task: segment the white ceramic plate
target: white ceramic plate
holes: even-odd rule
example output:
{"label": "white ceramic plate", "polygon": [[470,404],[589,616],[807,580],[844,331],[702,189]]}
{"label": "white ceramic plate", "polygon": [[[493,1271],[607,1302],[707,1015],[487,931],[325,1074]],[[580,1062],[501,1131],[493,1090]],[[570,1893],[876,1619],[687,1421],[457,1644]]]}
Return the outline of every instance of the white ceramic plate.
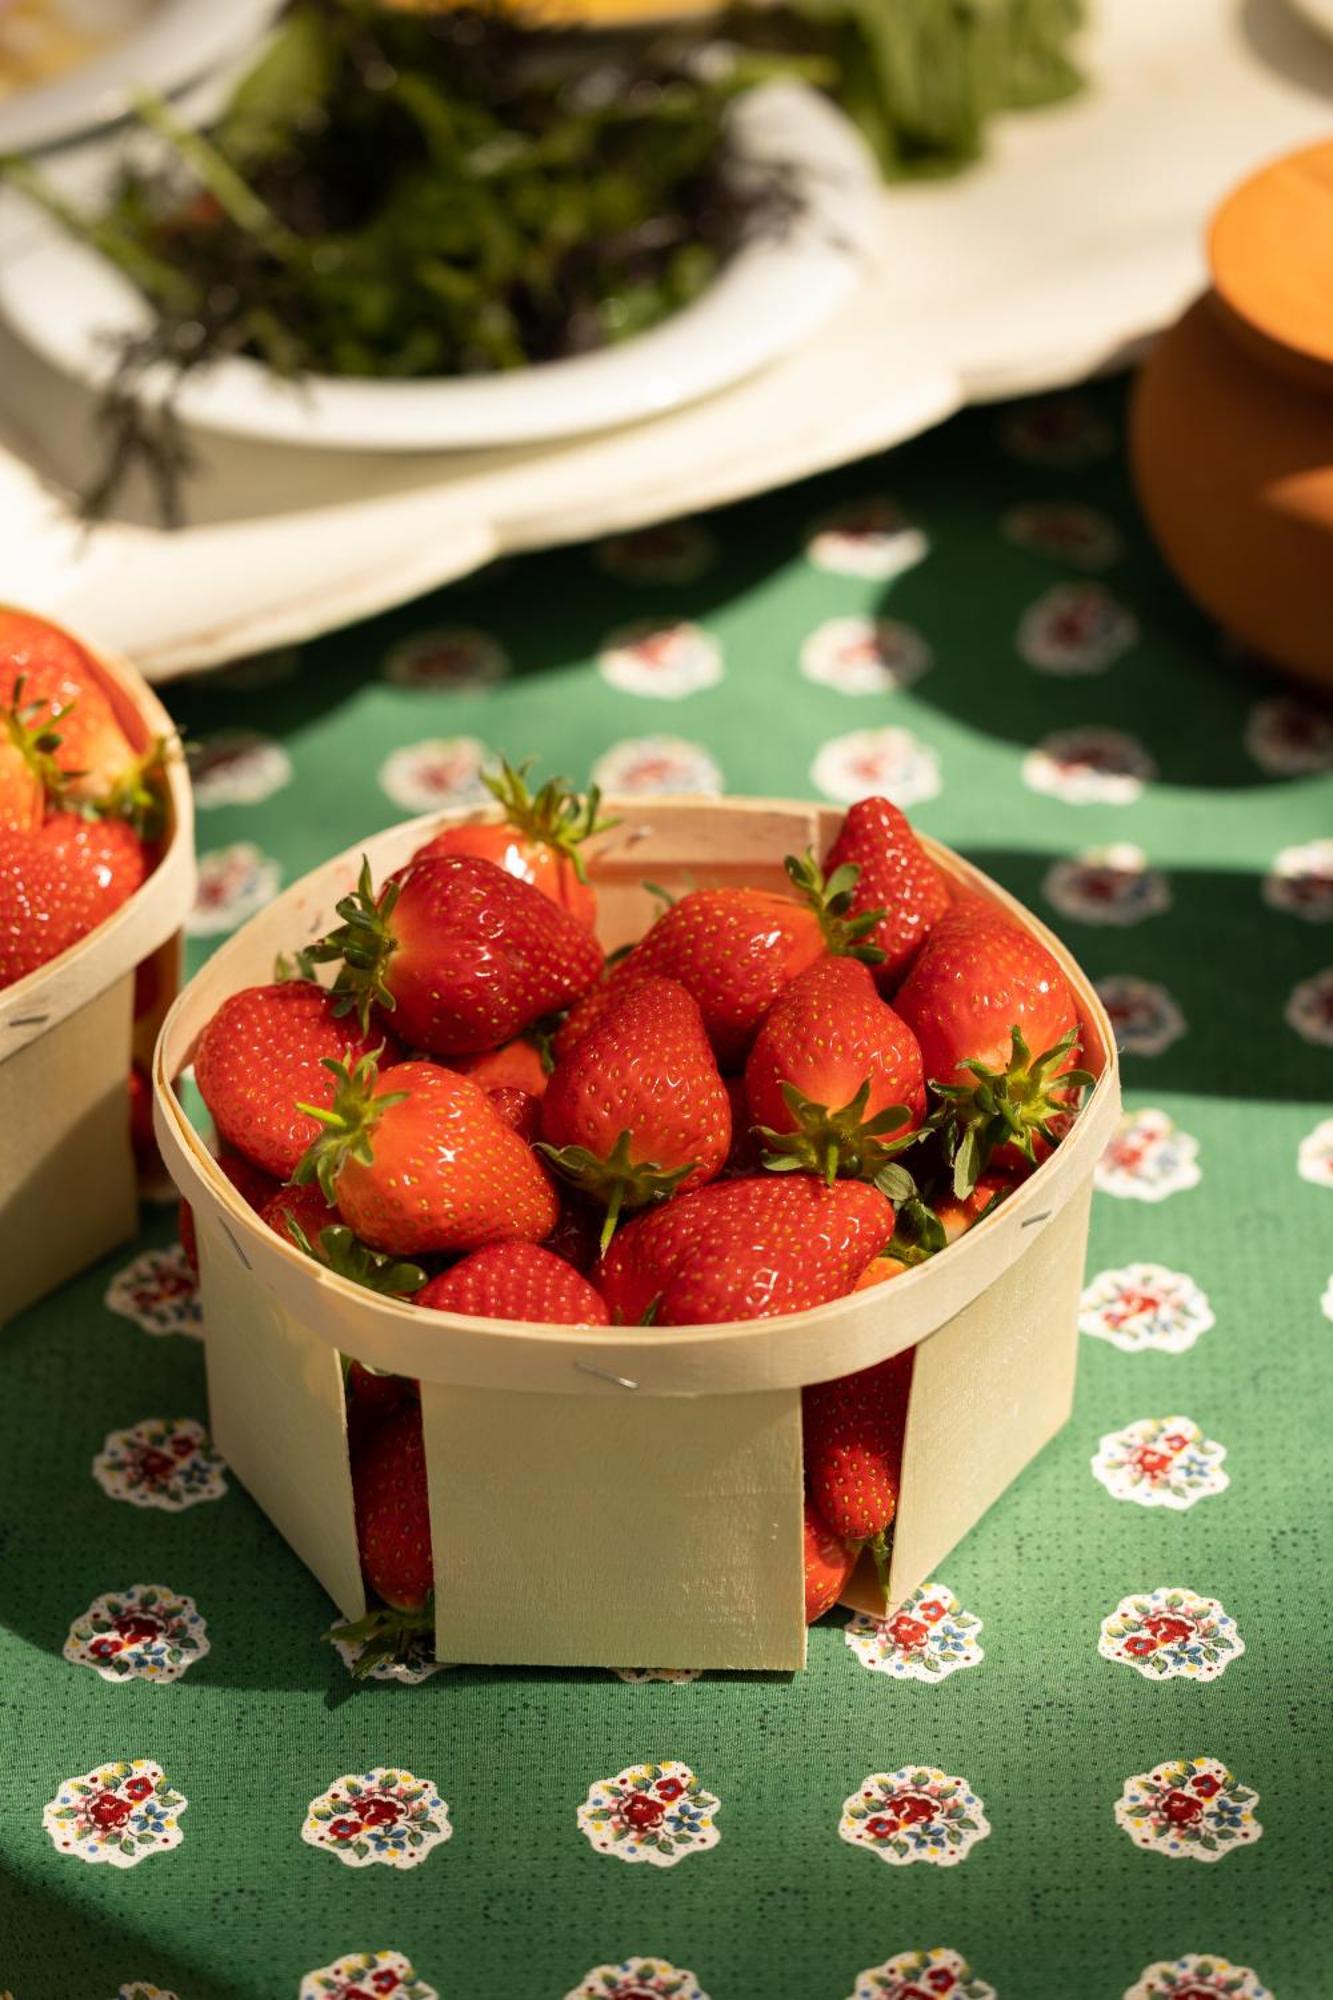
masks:
{"label": "white ceramic plate", "polygon": [[[1094,87],[1067,106],[1002,122],[985,165],[951,182],[890,191],[883,203],[883,256],[865,284],[812,340],[711,399],[634,426],[538,449],[406,455],[301,450],[200,433],[186,530],[163,533],[143,492],[127,494],[114,522],[86,536],[66,496],[88,480],[94,460],[89,394],[0,327],[0,601],[21,599],[123,649],[158,680],[349,623],[474,569],[498,554],[624,530],[735,499],[880,450],[937,423],[965,402],[1062,386],[1123,355],[1177,314],[1202,284],[1204,219],[1226,190],[1268,157],[1326,136],[1333,111],[1333,49],[1279,0],[1101,0],[1086,55]],[[892,485],[891,467],[864,478]]]}
{"label": "white ceramic plate", "polygon": [[[877,233],[881,204],[876,168],[853,127],[827,100],[802,86],[780,83],[744,94],[729,113],[738,156],[747,166],[783,162],[798,206],[794,219],[743,247],[700,298],[649,332],[597,353],[485,377],[392,381],[309,378],[297,387],[283,382],[262,364],[239,358],[213,365],[183,386],[177,405],[181,417],[203,428],[282,443],[383,451],[465,448],[545,441],[637,421],[680,407],[742,379],[804,341],[843,304],[860,280],[870,243]],[[0,273],[0,311],[39,354],[87,385],[102,386],[109,373],[108,334],[139,330],[149,322],[140,298],[112,267],[52,225],[44,226]]]}
{"label": "white ceramic plate", "polygon": [[64,141],[125,115],[135,91],[171,92],[203,74],[259,34],[277,12],[282,0],[70,0],[69,13],[80,21],[111,31],[113,38],[98,52],[64,74],[0,98],[0,153],[23,152]]}

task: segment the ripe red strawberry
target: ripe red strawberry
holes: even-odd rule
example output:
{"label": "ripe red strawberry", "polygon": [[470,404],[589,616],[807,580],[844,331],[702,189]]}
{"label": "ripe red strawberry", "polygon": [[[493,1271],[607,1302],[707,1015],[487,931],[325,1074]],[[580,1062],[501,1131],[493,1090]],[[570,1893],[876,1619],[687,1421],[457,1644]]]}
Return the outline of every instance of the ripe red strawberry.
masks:
{"label": "ripe red strawberry", "polygon": [[499,775],[483,775],[483,781],[504,810],[501,820],[445,827],[423,846],[413,858],[462,855],[484,858],[537,888],[591,930],[597,911],[596,893],[589,882],[581,849],[585,841],[619,823],[597,817],[601,794],[594,786],[582,801],[558,778],[547,781],[534,795],[525,780],[529,762],[515,768],[503,761]]}
{"label": "ripe red strawberry", "polygon": [[433,1251],[462,1252],[493,1242],[541,1241],[555,1225],[559,1206],[548,1177],[530,1147],[496,1114],[484,1089],[445,1067],[423,1061],[402,1062],[381,1077],[373,1056],[363,1056],[353,1067],[331,1060],[325,1066],[336,1084],[331,1107],[308,1106],[321,1129],[295,1171],[298,1183],[317,1181],[355,1235],[372,1248],[405,1257]]}
{"label": "ripe red strawberry", "polygon": [[486,1090],[494,1111],[530,1145],[538,1142],[541,1131],[541,1103],[539,1098],[523,1090],[506,1087],[493,1087]]}
{"label": "ripe red strawberry", "polygon": [[879,954],[866,940],[880,913],[850,914],[857,871],[844,868],[826,880],[809,856],[785,864],[799,899],[749,887],[694,890],[667,909],[611,975],[611,986],[626,984],[655,973],[680,981],[696,999],[721,1069],[740,1067],[761,1021],[783,988],[826,952],[856,956],[873,963]]}
{"label": "ripe red strawberry", "polygon": [[382,1416],[410,1399],[419,1401],[419,1385],[410,1378],[379,1372],[352,1358],[347,1365],[346,1388],[349,1399],[349,1430],[354,1410],[362,1435]]}
{"label": "ripe red strawberry", "polygon": [[914,1351],[910,1350],[851,1376],[809,1386],[802,1391],[805,1469],[810,1495],[819,1513],[837,1537],[858,1547],[868,1544],[883,1578],[887,1563],[886,1535],[897,1512],[900,1469]]}
{"label": "ripe red strawberry", "polygon": [[830,1302],[851,1290],[865,1265],[885,1248],[894,1231],[894,1207],[872,1184],[841,1180],[831,1186],[811,1175],[793,1174],[718,1182],[678,1197],[623,1226],[592,1274],[617,1324],[642,1324],[649,1315],[661,1325],[699,1324],[771,1317]]}
{"label": "ripe red strawberry", "polygon": [[[746,1062],[745,1085],[750,1118],[769,1147],[765,1162],[772,1167],[803,1167],[831,1179],[841,1174],[872,1180],[883,1170],[925,1113],[925,1096],[921,1054],[911,1030],[878,995],[871,972],[855,959],[822,958],[785,988],[765,1017]],[[909,1193],[900,1175],[883,1182],[884,1191],[899,1200]]]}
{"label": "ripe red strawberry", "polygon": [[[202,1033],[195,1051],[195,1078],[224,1146],[238,1151],[281,1180],[289,1179],[320,1129],[314,1117],[297,1109],[300,1101],[326,1108],[333,1102],[335,1083],[324,1064],[346,1055],[350,1062],[387,1042],[382,1032],[360,1030],[355,1019],[340,1018],[330,995],[311,981],[293,979],[240,990],[225,1000]],[[396,1060],[397,1048],[390,1040],[385,1050],[385,1062]]]}
{"label": "ripe red strawberry", "polygon": [[895,998],[895,1008],[917,1036],[928,1077],[944,1099],[955,1145],[955,1193],[969,1195],[995,1150],[1009,1144],[1034,1163],[1037,1137],[1053,1142],[1058,1135],[1051,1121],[1066,1112],[1075,1093],[1094,1079],[1076,1067],[1079,1023],[1071,990],[1054,958],[1036,938],[979,896],[955,903],[934,929]]}
{"label": "ripe red strawberry", "polygon": [[322,1230],[340,1225],[341,1218],[336,1208],[326,1201],[321,1189],[316,1185],[279,1187],[259,1211],[261,1220],[293,1246],[304,1249],[308,1246],[317,1254]]}
{"label": "ripe red strawberry", "polygon": [[359,1556],[365,1582],[390,1608],[419,1615],[429,1602],[433,1587],[432,1546],[420,1404],[410,1400],[389,1411],[362,1442],[352,1464]]}
{"label": "ripe red strawberry", "polygon": [[857,911],[877,906],[884,912],[868,936],[885,955],[874,976],[882,991],[891,992],[925,938],[949,907],[950,897],[944,878],[924,850],[903,813],[887,799],[872,796],[850,806],[824,864],[828,871],[853,863],[859,870],[851,907]]}
{"label": "ripe red strawberry", "polygon": [[[240,1154],[223,1152],[216,1161],[217,1166],[251,1208],[258,1212],[279,1190],[279,1183]],[[193,1213],[188,1202],[181,1201],[178,1211],[178,1235],[187,1261],[197,1281],[199,1274],[197,1244]]]}
{"label": "ripe red strawberry", "polygon": [[449,1061],[449,1067],[465,1075],[489,1091],[504,1089],[521,1091],[534,1098],[545,1095],[551,1065],[535,1042],[519,1037],[499,1047],[475,1054],[456,1056]]}
{"label": "ripe red strawberry", "polygon": [[573,1186],[607,1210],[602,1247],[608,1242],[623,1208],[638,1208],[672,1193],[682,1193],[711,1179],[721,1169],[731,1142],[730,1101],[716,1066],[698,1006],[684,987],[674,980],[649,977],[618,991],[575,1047],[557,1062],[542,1103],[543,1150]]}
{"label": "ripe red strawberry", "polygon": [[804,1556],[805,1622],[810,1624],[829,1611],[841,1596],[857,1560],[857,1550],[849,1547],[834,1534],[807,1498],[804,1510]]}
{"label": "ripe red strawberry", "polygon": [[71,797],[100,800],[108,796],[136,762],[136,753],[120,725],[90,655],[76,640],[49,622],[22,611],[0,606],[0,711],[28,708],[30,723],[47,723],[60,740],[52,752],[53,763],[66,777]]}
{"label": "ripe red strawberry", "polygon": [[0,830],[0,987],[8,986],[56,958],[110,917],[142,883],[147,873],[147,857],[141,840],[124,821],[91,821],[71,813],[54,813],[35,834]]}
{"label": "ripe red strawberry", "polygon": [[600,1254],[600,1235],[603,1219],[602,1214],[572,1196],[561,1200],[560,1211],[555,1227],[543,1241],[543,1247],[586,1276],[591,1272]]}
{"label": "ripe red strawberry", "polygon": [[143,1065],[136,1060],[132,1060],[128,1083],[130,1139],[137,1173],[142,1177],[161,1172],[162,1165],[153,1130],[151,1081]]}
{"label": "ripe red strawberry", "polygon": [[490,1049],[515,1037],[540,1017],[568,1006],[594,983],[603,968],[602,950],[589,930],[537,889],[486,860],[462,855],[415,860],[393,875],[376,897],[366,862],[356,891],[337,906],[343,924],[311,950],[313,960],[342,960],[334,990],[345,1007],[358,1010],[364,1026],[374,1002],[392,1011],[394,1029],[409,1046],[447,1057]]}
{"label": "ripe red strawberry", "polygon": [[752,1123],[743,1077],[729,1076],[724,1079],[731,1111],[732,1129],[731,1145],[722,1172],[730,1178],[754,1176],[762,1170],[761,1143]]}
{"label": "ripe red strawberry", "polygon": [[440,1311],[490,1318],[576,1326],[599,1326],[610,1322],[606,1305],[589,1281],[558,1256],[534,1244],[519,1242],[491,1245],[475,1251],[432,1280],[417,1297],[416,1304]]}

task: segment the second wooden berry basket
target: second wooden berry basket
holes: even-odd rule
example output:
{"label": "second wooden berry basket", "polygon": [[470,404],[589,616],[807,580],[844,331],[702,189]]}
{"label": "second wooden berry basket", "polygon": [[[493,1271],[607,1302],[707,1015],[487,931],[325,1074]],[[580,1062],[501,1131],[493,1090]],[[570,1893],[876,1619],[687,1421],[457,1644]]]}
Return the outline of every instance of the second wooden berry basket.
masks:
{"label": "second wooden berry basket", "polygon": [[192,793],[174,724],[155,695],[128,661],[88,648],[97,676],[132,747],[142,753],[160,738],[169,744],[165,778],[167,821],[156,868],[110,918],[58,957],[0,992],[0,1318],[0,1324],[134,1234],[138,1214],[138,1193],[129,1122],[129,1078],[132,1060],[148,1063],[163,1016],[180,983],[183,926],[195,894]]}
{"label": "second wooden berry basket", "polygon": [[[986,895],[1040,938],[1070,978],[1083,1025],[1084,1062],[1098,1078],[1063,1144],[1002,1207],[930,1264],[821,1308],[766,1321],[697,1328],[586,1329],[453,1317],[377,1297],[333,1275],[264,1226],[218,1170],[175,1090],[205,1024],[230,992],[270,978],[275,957],[326,932],[366,853],[377,881],[406,860],[443,818],[435,814],[370,839],[302,879],[222,947],[177,999],[159,1039],[153,1072],[158,1143],[197,1224],[213,1440],[244,1484],[349,1618],[366,1609],[358,1563],[340,1353],[420,1380],[435,1563],[437,1657],[452,1662],[779,1670],[803,1666],[801,1388],[916,1347],[890,1587],[896,1603],[922,1582],[1065,1420],[1071,1404],[1093,1169],[1120,1107],[1113,1033],[1092,986],[1061,944],[1003,890],[943,846],[925,843],[954,886]],[[782,885],[784,855],[828,846],[842,815],[828,807],[749,799],[660,798],[608,801],[621,820],[589,856],[608,950],[641,935],[659,909],[645,886]],[[859,1578],[848,1601],[870,1601]]]}

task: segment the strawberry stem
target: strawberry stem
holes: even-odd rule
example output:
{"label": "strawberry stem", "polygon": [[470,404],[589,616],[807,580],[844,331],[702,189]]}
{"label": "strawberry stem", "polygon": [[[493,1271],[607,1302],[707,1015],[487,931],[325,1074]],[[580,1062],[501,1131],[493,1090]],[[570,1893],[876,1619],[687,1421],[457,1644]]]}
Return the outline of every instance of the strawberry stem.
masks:
{"label": "strawberry stem", "polygon": [[803,1171],[818,1174],[831,1187],[838,1177],[871,1181],[895,1204],[910,1201],[917,1191],[911,1175],[893,1161],[896,1154],[914,1142],[915,1133],[905,1128],[912,1115],[907,1105],[890,1105],[868,1120],[864,1116],[870,1090],[870,1078],[866,1078],[848,1103],[835,1111],[804,1096],[792,1082],[782,1083],[782,1096],[797,1125],[789,1133],[759,1126],[757,1135],[767,1146],[761,1157],[763,1166],[773,1172]]}
{"label": "strawberry stem", "polygon": [[884,907],[854,912],[854,894],[861,871],[856,864],[844,863],[826,877],[811,848],[802,856],[787,856],[783,864],[790,881],[819,918],[827,949],[831,954],[856,958],[869,966],[884,962],[886,953],[868,940],[868,934],[887,916]]}
{"label": "strawberry stem", "polygon": [[64,740],[57,724],[74,709],[75,701],[48,704],[42,701],[24,702],[25,674],[15,680],[12,703],[0,712],[0,742],[7,738],[40,786],[45,802],[57,807],[65,806],[69,779],[79,774],[62,771],[54,755]]}
{"label": "strawberry stem", "polygon": [[959,1200],[969,1197],[994,1153],[1001,1145],[1012,1144],[1031,1164],[1036,1165],[1035,1137],[1054,1143],[1058,1136],[1052,1121],[1076,1106],[1079,1093],[1096,1082],[1090,1071],[1062,1066],[1076,1045],[1079,1031],[1074,1027],[1034,1060],[1018,1024],[1011,1027],[1012,1058],[1004,1069],[994,1069],[973,1058],[961,1064],[978,1079],[973,1085],[929,1085],[940,1102],[927,1124],[941,1133],[952,1158],[953,1190]]}
{"label": "strawberry stem", "polygon": [[322,1065],[335,1077],[337,1085],[332,1106],[327,1108],[298,1101],[295,1109],[315,1119],[323,1128],[311,1143],[292,1176],[292,1185],[307,1185],[317,1180],[327,1202],[335,1205],[337,1179],[349,1159],[369,1167],[374,1160],[370,1139],[381,1117],[390,1106],[405,1101],[409,1092],[394,1092],[374,1096],[379,1074],[377,1056],[383,1052],[382,1043],[376,1052],[363,1055],[350,1069],[346,1060],[324,1058]]}
{"label": "strawberry stem", "polygon": [[556,1147],[540,1140],[535,1147],[578,1192],[607,1210],[601,1236],[601,1251],[608,1249],[623,1210],[642,1207],[670,1196],[698,1164],[693,1161],[671,1169],[650,1161],[641,1161],[631,1158],[632,1133],[626,1128],[620,1132],[610,1153],[603,1158],[579,1145]]}
{"label": "strawberry stem", "polygon": [[582,800],[561,777],[550,778],[534,794],[527,783],[527,773],[534,760],[530,757],[516,767],[503,758],[499,773],[483,773],[483,782],[502,808],[506,822],[534,841],[554,849],[571,862],[579,882],[588,882],[581,848],[583,842],[621,823],[616,819],[599,819],[600,791],[594,784]]}
{"label": "strawberry stem", "polygon": [[377,1005],[392,1012],[397,1003],[384,975],[398,943],[388,924],[399,897],[399,885],[390,881],[376,897],[368,858],[364,855],[356,889],[335,906],[343,923],[305,950],[308,962],[342,961],[332,989],[337,1013],[357,1012],[363,1031],[368,1028],[371,1009]]}

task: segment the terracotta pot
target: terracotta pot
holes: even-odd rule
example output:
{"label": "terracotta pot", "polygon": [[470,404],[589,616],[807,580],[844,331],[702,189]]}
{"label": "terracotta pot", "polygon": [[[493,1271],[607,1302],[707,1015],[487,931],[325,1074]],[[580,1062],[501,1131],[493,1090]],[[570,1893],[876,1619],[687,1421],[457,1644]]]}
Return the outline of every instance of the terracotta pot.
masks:
{"label": "terracotta pot", "polygon": [[1306,683],[1333,690],[1333,142],[1325,142],[1266,167],[1229,197],[1213,219],[1208,246],[1213,286],[1155,346],[1139,376],[1131,413],[1130,455],[1141,502],[1162,551],[1186,589],[1217,620],[1263,658]]}

